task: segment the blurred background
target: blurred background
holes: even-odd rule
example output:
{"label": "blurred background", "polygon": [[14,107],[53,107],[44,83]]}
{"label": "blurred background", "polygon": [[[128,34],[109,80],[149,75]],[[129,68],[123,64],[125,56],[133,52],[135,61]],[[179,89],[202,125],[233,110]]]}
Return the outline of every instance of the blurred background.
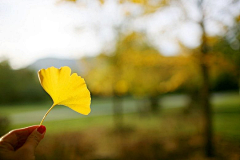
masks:
{"label": "blurred background", "polygon": [[235,160],[240,160],[240,0],[90,0],[20,0],[0,1],[0,136],[12,129],[39,124],[42,118],[51,105],[51,99],[40,86],[37,74],[38,70],[52,66],[59,67],[68,66],[84,78],[92,95],[91,113],[87,116],[81,115],[64,106],[56,106],[45,119],[44,124],[48,129],[45,137],[37,149],[37,159],[60,159],[119,160],[123,159],[136,160],[144,159],[151,160],[173,160],[186,159],[199,160],[212,159],[220,160],[224,159]]}

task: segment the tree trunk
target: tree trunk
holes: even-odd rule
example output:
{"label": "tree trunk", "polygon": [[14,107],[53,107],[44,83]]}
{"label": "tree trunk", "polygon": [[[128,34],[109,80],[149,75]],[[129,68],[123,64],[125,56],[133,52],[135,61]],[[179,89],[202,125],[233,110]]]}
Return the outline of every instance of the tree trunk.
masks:
{"label": "tree trunk", "polygon": [[146,115],[147,108],[148,106],[147,107],[144,100],[139,98],[140,99],[136,99],[135,101],[136,105],[136,109],[140,117],[144,116],[145,115]]}
{"label": "tree trunk", "polygon": [[123,127],[123,108],[122,101],[122,97],[120,97],[116,95],[113,98],[113,111],[114,121],[115,127],[119,129]]}
{"label": "tree trunk", "polygon": [[238,75],[238,84],[239,94],[240,96],[240,70],[239,68]]}
{"label": "tree trunk", "polygon": [[159,113],[159,97],[157,96],[151,96],[150,98],[149,96],[150,104],[150,108],[152,113],[155,114]]}
{"label": "tree trunk", "polygon": [[203,32],[202,37],[201,51],[200,60],[200,64],[202,79],[203,80],[202,85],[202,106],[203,110],[204,126],[205,147],[205,152],[207,157],[213,157],[214,155],[213,138],[213,134],[212,115],[212,109],[210,103],[210,92],[209,75],[209,71],[208,66],[206,62],[206,56],[208,53],[208,47],[207,42],[205,29],[203,19],[200,24]]}
{"label": "tree trunk", "polygon": [[213,133],[212,116],[212,109],[210,103],[210,98],[209,83],[208,70],[206,66],[202,64],[201,66],[203,79],[202,94],[202,104],[203,110],[204,122],[205,146],[206,154],[208,157],[212,157],[214,152],[213,149],[213,143],[212,141],[213,137]]}
{"label": "tree trunk", "polygon": [[201,102],[199,98],[200,97],[199,90],[200,89],[191,89],[193,90],[189,90],[188,93],[189,100],[187,105],[185,109],[184,107],[184,113],[188,114],[197,109],[199,109],[200,102]]}

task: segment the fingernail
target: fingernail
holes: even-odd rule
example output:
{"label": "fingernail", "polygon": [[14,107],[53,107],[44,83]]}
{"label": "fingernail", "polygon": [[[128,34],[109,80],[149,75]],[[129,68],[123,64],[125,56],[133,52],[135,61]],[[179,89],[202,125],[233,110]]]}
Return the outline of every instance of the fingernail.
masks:
{"label": "fingernail", "polygon": [[42,125],[39,127],[38,127],[37,131],[41,134],[42,134],[46,131],[46,127]]}

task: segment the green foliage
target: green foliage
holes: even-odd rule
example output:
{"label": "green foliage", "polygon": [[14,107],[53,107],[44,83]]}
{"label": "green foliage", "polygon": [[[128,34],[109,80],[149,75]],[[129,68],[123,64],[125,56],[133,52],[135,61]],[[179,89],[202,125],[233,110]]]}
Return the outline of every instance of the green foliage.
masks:
{"label": "green foliage", "polygon": [[217,92],[222,91],[237,90],[238,88],[238,79],[236,75],[232,73],[229,73],[223,72],[219,74],[212,82],[212,91]]}
{"label": "green foliage", "polygon": [[[218,41],[213,47],[213,49],[214,51],[222,53],[226,59],[230,60],[236,67],[238,69],[240,69],[240,45],[238,49],[233,48],[231,42],[230,42],[225,38],[227,37],[219,37]],[[239,46],[240,44],[240,33],[238,37],[239,41]]]}
{"label": "green foliage", "polygon": [[44,93],[40,86],[37,78],[37,74],[33,71],[26,69],[13,70],[8,63],[8,61],[4,61],[0,63],[0,104],[9,103],[21,102],[30,101],[38,101],[42,100],[46,98]]}

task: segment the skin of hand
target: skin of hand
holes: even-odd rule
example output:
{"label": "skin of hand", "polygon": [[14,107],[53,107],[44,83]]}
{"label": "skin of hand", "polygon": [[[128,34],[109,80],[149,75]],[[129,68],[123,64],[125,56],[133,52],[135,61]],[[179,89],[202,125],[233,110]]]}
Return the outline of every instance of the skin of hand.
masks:
{"label": "skin of hand", "polygon": [[39,143],[44,137],[46,131],[46,127],[44,126],[34,125],[36,126],[31,126],[24,128],[13,130],[6,134],[0,138],[0,160],[35,160],[35,150]]}

